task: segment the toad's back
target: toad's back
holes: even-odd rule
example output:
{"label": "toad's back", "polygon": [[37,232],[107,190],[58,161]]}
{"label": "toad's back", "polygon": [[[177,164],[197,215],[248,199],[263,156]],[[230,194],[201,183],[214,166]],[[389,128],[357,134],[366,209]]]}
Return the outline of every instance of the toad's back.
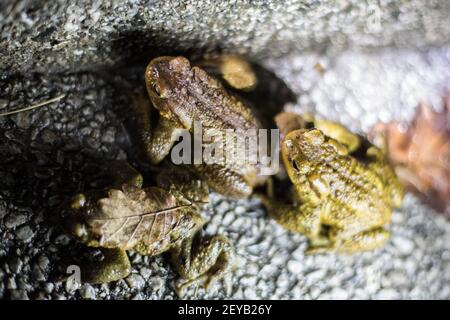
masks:
{"label": "toad's back", "polygon": [[149,94],[153,104],[159,110],[161,115],[176,121],[186,129],[190,129],[193,121],[200,121],[203,127],[209,127],[217,129],[247,129],[260,127],[251,110],[244,102],[228,92],[218,80],[210,76],[203,70],[195,66],[191,67],[190,63],[185,57],[171,57],[166,56],[153,59],[148,66],[145,75]]}
{"label": "toad's back", "polygon": [[289,134],[283,144],[283,148],[288,148],[289,152],[283,152],[288,173],[296,188],[298,196],[303,203],[309,202],[319,209],[324,223],[332,225],[345,227],[349,232],[353,229],[357,231],[367,226],[381,225],[390,221],[392,204],[390,193],[383,178],[369,166],[348,155],[339,143],[332,139],[325,136],[318,130],[307,131],[299,130]]}

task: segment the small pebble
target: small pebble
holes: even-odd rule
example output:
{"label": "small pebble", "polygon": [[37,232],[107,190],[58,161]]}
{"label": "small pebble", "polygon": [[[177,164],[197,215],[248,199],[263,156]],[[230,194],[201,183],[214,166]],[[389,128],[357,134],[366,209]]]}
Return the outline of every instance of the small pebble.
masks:
{"label": "small pebble", "polygon": [[410,255],[413,251],[414,247],[414,243],[410,239],[400,236],[393,236],[392,241],[395,247],[396,247],[400,254],[406,256]]}
{"label": "small pebble", "polygon": [[96,298],[96,296],[95,289],[89,284],[83,284],[83,285],[80,290],[80,295],[85,299],[89,299],[91,300]]}
{"label": "small pebble", "polygon": [[47,256],[45,255],[41,255],[40,257],[39,255],[38,262],[37,260],[40,269],[44,271],[46,271],[49,266],[50,262]]}
{"label": "small pebble", "polygon": [[23,224],[28,220],[28,215],[21,213],[14,212],[6,216],[4,224],[7,228],[14,228]]}
{"label": "small pebble", "polygon": [[15,279],[12,277],[11,277],[7,279],[6,284],[6,288],[10,290],[12,290],[17,289],[17,285]]}
{"label": "small pebble", "polygon": [[29,300],[29,298],[26,291],[24,290],[10,290],[10,299],[13,300]]}
{"label": "small pebble", "polygon": [[234,212],[238,215],[241,215],[245,213],[246,211],[246,209],[242,206],[237,206],[234,211],[236,211]]}
{"label": "small pebble", "polygon": [[65,288],[67,292],[71,293],[80,288],[80,283],[73,278],[68,278],[68,279],[65,283]]}
{"label": "small pebble", "polygon": [[344,300],[348,299],[349,295],[348,291],[337,287],[338,288],[333,288],[331,292],[329,293],[331,298],[337,300]]}
{"label": "small pebble", "polygon": [[44,285],[44,289],[47,294],[53,293],[52,292],[54,289],[54,284],[52,283],[47,283]]}
{"label": "small pebble", "polygon": [[15,233],[17,238],[22,241],[25,242],[30,242],[32,239],[34,235],[34,233],[32,229],[27,225],[25,226],[23,226],[17,229]]}
{"label": "small pebble", "polygon": [[11,271],[12,272],[16,274],[20,272],[22,268],[23,263],[19,257],[15,257],[11,259],[9,263],[9,267]]}
{"label": "small pebble", "polygon": [[141,275],[137,274],[130,274],[125,280],[130,288],[135,289],[141,289],[143,288],[145,284],[145,280],[144,279]]}
{"label": "small pebble", "polygon": [[163,287],[165,283],[163,279],[157,276],[156,276],[149,278],[149,284],[150,288],[154,291],[158,291]]}
{"label": "small pebble", "polygon": [[244,292],[245,299],[248,299],[253,300],[257,298],[256,292],[255,292],[254,288],[250,287],[249,287],[245,289]]}
{"label": "small pebble", "polygon": [[143,294],[139,293],[135,295],[130,299],[135,300],[145,300],[145,298],[141,295]]}
{"label": "small pebble", "polygon": [[152,272],[149,268],[145,267],[144,267],[139,270],[139,271],[141,275],[144,279],[148,279],[151,276]]}
{"label": "small pebble", "polygon": [[41,268],[40,268],[38,264],[34,264],[32,270],[32,274],[33,278],[37,281],[44,281],[46,280],[45,275]]}
{"label": "small pebble", "polygon": [[6,206],[6,204],[4,202],[0,200],[1,201],[0,204],[0,219],[2,219],[6,216],[8,212]]}
{"label": "small pebble", "polygon": [[288,262],[287,267],[288,271],[295,275],[299,275],[302,271],[303,269],[303,265],[301,262],[294,260],[292,260]]}
{"label": "small pebble", "polygon": [[381,300],[394,300],[399,298],[400,296],[398,292],[396,290],[392,289],[381,289],[377,294],[377,298]]}

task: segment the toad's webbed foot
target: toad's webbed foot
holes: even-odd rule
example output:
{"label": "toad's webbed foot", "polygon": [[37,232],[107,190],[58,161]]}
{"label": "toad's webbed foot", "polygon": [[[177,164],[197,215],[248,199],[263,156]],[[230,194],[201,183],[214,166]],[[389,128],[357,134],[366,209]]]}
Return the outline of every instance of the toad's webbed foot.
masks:
{"label": "toad's webbed foot", "polygon": [[177,197],[179,193],[181,196],[197,206],[202,207],[209,203],[209,188],[205,181],[199,178],[196,173],[191,170],[188,165],[173,165],[166,162],[164,168],[156,175],[156,184],[163,189],[168,190]]}
{"label": "toad's webbed foot", "polygon": [[81,278],[83,282],[94,283],[92,284],[106,283],[122,279],[129,275],[131,271],[131,265],[127,254],[124,250],[116,249],[101,249],[103,256],[103,260],[86,264],[81,266]]}
{"label": "toad's webbed foot", "polygon": [[243,58],[237,55],[218,55],[216,56],[211,56],[197,62],[196,64],[211,74],[223,79],[229,86],[235,89],[245,91],[251,91],[257,86],[257,77],[250,63]]}
{"label": "toad's webbed foot", "polygon": [[310,254],[334,252],[343,253],[351,253],[372,250],[382,246],[389,239],[390,233],[381,227],[360,232],[345,238],[339,238],[339,232],[331,232],[331,234],[336,233],[330,236],[330,242],[326,245],[313,244],[315,243],[310,241],[310,246],[305,253]]}
{"label": "toad's webbed foot", "polygon": [[105,184],[110,188],[120,188],[124,184],[131,185],[140,188],[143,184],[143,176],[133,167],[129,163],[125,161],[119,160],[111,160],[100,163],[97,168],[96,166],[96,171],[92,175],[91,180],[95,187],[99,187],[96,182],[101,181],[100,185]]}
{"label": "toad's webbed foot", "polygon": [[225,236],[217,235],[210,238],[204,239],[197,242],[191,237],[184,240],[179,248],[175,248],[171,250],[172,261],[183,280],[180,284],[176,286],[176,292],[181,298],[184,294],[186,289],[192,285],[204,287],[207,291],[212,284],[229,274],[234,267],[235,254],[234,249],[229,240]]}
{"label": "toad's webbed foot", "polygon": [[359,147],[361,143],[360,138],[356,135],[340,124],[338,123],[326,120],[321,120],[315,119],[314,124],[315,128],[321,130],[325,135],[334,139],[344,146],[346,147],[348,153],[352,153],[356,151]]}

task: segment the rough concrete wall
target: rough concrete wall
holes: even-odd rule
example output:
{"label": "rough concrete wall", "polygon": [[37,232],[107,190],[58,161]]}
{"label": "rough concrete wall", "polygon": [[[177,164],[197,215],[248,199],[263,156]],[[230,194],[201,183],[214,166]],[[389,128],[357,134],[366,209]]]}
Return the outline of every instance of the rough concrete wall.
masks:
{"label": "rough concrete wall", "polygon": [[139,59],[146,59],[157,52],[202,52],[216,49],[243,53],[253,58],[278,56],[290,52],[301,52],[307,50],[326,52],[335,52],[350,48],[358,48],[366,50],[387,46],[406,47],[422,47],[447,42],[450,37],[450,25],[448,21],[450,3],[445,0],[426,1],[422,0],[371,0],[361,1],[285,0],[224,1],[206,0],[163,1],[151,0],[68,1],[24,0],[19,1],[3,0],[0,5],[0,70],[19,72],[77,69],[98,66],[113,66]]}

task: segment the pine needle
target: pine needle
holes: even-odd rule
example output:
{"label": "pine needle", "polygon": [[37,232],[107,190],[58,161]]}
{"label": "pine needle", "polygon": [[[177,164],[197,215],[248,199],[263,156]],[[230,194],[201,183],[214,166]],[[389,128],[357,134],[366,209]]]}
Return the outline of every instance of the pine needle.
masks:
{"label": "pine needle", "polygon": [[2,116],[6,116],[23,112],[38,108],[52,103],[60,100],[66,96],[66,94],[62,94],[58,96],[46,101],[31,106],[16,110],[8,112],[2,113],[0,113],[0,117]]}

